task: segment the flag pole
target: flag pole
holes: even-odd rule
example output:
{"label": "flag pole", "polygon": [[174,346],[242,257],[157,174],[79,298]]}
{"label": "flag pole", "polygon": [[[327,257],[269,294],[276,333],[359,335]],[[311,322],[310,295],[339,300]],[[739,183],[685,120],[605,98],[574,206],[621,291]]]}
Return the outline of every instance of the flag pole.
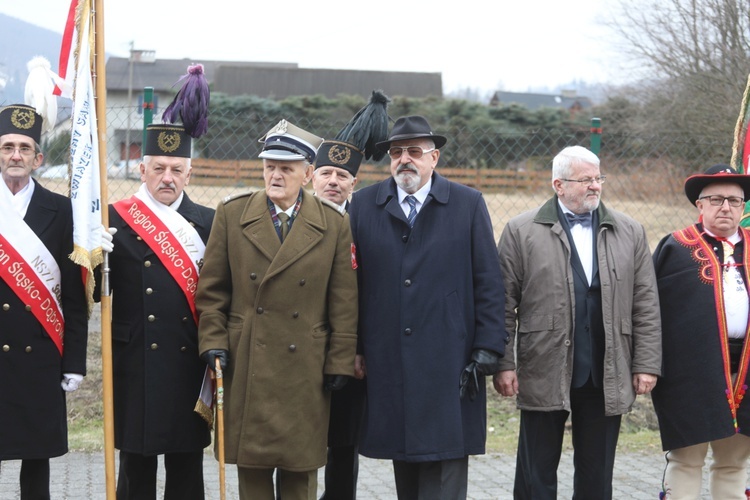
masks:
{"label": "flag pole", "polygon": [[[116,495],[115,482],[114,429],[112,346],[111,324],[112,312],[111,292],[109,286],[109,269],[108,254],[104,251],[102,267],[101,307],[102,363],[102,378],[104,425],[104,439],[106,494],[106,500],[115,500]],[[108,190],[106,164],[107,150],[106,139],[107,135],[106,124],[106,70],[104,34],[104,0],[94,0],[95,44],[94,63],[95,93],[100,179],[102,214],[102,225],[109,228],[108,205]]]}

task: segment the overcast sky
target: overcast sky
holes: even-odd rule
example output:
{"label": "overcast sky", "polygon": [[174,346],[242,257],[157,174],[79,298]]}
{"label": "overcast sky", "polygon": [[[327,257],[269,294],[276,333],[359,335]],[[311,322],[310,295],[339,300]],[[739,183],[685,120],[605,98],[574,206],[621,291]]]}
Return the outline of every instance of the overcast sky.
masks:
{"label": "overcast sky", "polygon": [[[174,2],[162,0],[104,0],[105,43],[107,54],[126,57],[132,41],[135,49],[154,49],[158,58],[187,58],[194,62],[205,60],[227,60],[293,62],[304,68],[352,69],[398,71],[442,72],[444,93],[470,88],[484,93],[498,89],[521,92],[545,87],[550,88],[573,81],[621,83],[623,79],[618,60],[607,48],[607,29],[599,23],[612,3],[605,0],[460,0],[456,2],[428,2],[420,0],[347,0],[264,2],[249,2],[241,0],[182,0]],[[63,31],[70,0],[2,0],[0,12],[59,32]]]}

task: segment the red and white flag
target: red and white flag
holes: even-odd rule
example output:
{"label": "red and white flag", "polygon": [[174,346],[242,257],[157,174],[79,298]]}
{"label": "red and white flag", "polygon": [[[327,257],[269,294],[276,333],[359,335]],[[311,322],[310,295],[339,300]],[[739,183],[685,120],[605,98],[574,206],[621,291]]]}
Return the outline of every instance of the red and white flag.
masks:
{"label": "red and white flag", "polygon": [[94,34],[92,27],[92,0],[72,0],[61,49],[58,89],[61,95],[71,97],[73,101],[70,154],[71,158],[70,192],[74,221],[74,250],[70,258],[85,269],[85,278],[90,308],[93,303],[93,269],[102,262],[101,237],[102,215],[97,123],[91,66],[93,61]]}

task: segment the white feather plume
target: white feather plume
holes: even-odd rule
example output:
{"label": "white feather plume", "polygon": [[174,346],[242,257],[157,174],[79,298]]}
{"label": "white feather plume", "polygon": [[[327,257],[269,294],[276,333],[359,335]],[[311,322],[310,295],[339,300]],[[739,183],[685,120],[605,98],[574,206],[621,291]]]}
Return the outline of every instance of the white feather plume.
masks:
{"label": "white feather plume", "polygon": [[30,106],[34,107],[43,119],[43,124],[42,133],[47,132],[53,129],[56,123],[57,115],[57,97],[53,94],[54,88],[54,83],[56,75],[52,72],[50,62],[45,58],[41,56],[36,56],[27,63],[27,68],[29,72],[25,88],[25,103]]}

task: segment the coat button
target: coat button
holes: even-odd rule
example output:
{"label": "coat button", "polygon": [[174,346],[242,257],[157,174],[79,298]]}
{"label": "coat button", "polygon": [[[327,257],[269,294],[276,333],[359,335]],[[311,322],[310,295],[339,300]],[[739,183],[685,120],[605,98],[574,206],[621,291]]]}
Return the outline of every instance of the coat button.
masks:
{"label": "coat button", "polygon": [[289,346],[288,349],[291,352],[295,352],[296,350],[296,345],[293,344]]}
{"label": "coat button", "polygon": [[187,347],[186,346],[182,346],[180,349],[181,352],[185,352],[187,351]]}
{"label": "coat button", "polygon": [[27,353],[31,353],[33,349],[32,348],[31,346],[26,346],[25,351]]}
{"label": "coat button", "polygon": [[403,242],[407,242],[408,240],[408,235],[402,235],[402,240]]}
{"label": "coat button", "polygon": [[404,286],[406,287],[410,287],[412,283],[411,280],[407,279],[404,282]]}
{"label": "coat button", "polygon": [[412,332],[411,328],[407,328],[404,330],[404,334],[408,336],[409,336],[413,333]]}
{"label": "coat button", "polygon": [[259,314],[263,314],[264,311],[262,307],[258,307],[256,310],[257,313]]}
{"label": "coat button", "polygon": [[138,241],[142,241],[142,237],[138,236],[136,236],[136,238]]}
{"label": "coat button", "polygon": [[10,350],[10,346],[6,344],[2,346],[2,348],[4,352],[8,352]]}
{"label": "coat button", "polygon": [[257,274],[255,273],[251,273],[250,275],[250,279],[252,280],[256,280],[257,278]]}
{"label": "coat button", "polygon": [[147,288],[145,292],[148,296],[149,295],[153,293],[153,289],[151,288]]}
{"label": "coat button", "polygon": [[2,307],[4,311],[8,311],[10,309],[10,305],[6,303],[2,305]]}
{"label": "coat button", "polygon": [[144,266],[146,267],[150,267],[151,265],[151,261],[148,260],[144,262]]}
{"label": "coat button", "polygon": [[565,346],[568,347],[572,344],[571,343],[570,340],[565,340],[564,343]]}
{"label": "coat button", "polygon": [[151,350],[157,350],[158,348],[158,344],[156,343],[152,343],[150,347]]}
{"label": "coat button", "polygon": [[300,286],[304,286],[306,282],[306,280],[305,279],[301,279],[299,282],[299,283]]}
{"label": "coat button", "polygon": [[32,310],[32,306],[30,305],[26,305],[25,308],[26,311],[30,311]]}
{"label": "coat button", "polygon": [[182,318],[182,322],[186,322],[188,321],[188,317],[186,316]]}
{"label": "coat button", "polygon": [[191,221],[192,222],[189,222],[190,225],[194,227],[195,225],[195,223]]}
{"label": "coat button", "polygon": [[297,318],[299,317],[299,314],[296,310],[292,315],[292,317],[296,319]]}
{"label": "coat button", "polygon": [[149,322],[154,322],[155,320],[155,316],[153,315],[149,315],[148,318],[147,318]]}

